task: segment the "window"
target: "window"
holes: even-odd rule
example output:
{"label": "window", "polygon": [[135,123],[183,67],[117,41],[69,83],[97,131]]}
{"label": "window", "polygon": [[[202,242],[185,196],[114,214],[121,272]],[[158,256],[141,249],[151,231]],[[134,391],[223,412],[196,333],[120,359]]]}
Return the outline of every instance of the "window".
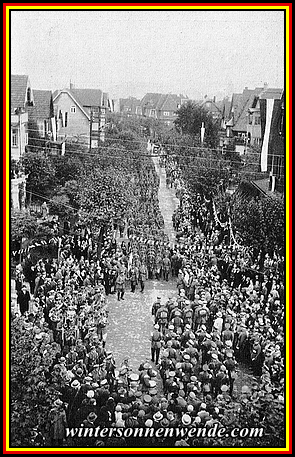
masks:
{"label": "window", "polygon": [[71,106],[70,111],[70,113],[76,113],[76,106]]}
{"label": "window", "polygon": [[255,117],[255,125],[260,125],[260,117],[256,116],[258,117]]}
{"label": "window", "polygon": [[18,147],[18,130],[16,129],[12,129],[12,147]]}
{"label": "window", "polygon": [[67,127],[68,119],[68,112],[65,112],[65,125],[63,126]]}
{"label": "window", "polygon": [[164,116],[168,116],[171,114],[169,112],[165,111],[163,113]]}
{"label": "window", "polygon": [[45,127],[43,122],[39,122],[38,125],[39,130],[41,138],[42,137],[46,136],[45,135],[45,130],[44,126]]}
{"label": "window", "polygon": [[27,90],[27,101],[30,105],[31,101],[31,90],[29,87]]}
{"label": "window", "polygon": [[28,133],[25,133],[25,145],[28,145]]}

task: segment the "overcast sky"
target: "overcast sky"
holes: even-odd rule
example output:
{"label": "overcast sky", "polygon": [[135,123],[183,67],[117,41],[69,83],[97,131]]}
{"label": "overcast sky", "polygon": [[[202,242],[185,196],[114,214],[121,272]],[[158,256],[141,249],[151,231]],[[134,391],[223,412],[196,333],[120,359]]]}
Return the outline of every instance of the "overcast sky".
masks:
{"label": "overcast sky", "polygon": [[11,74],[28,74],[33,88],[54,90],[68,87],[71,80],[77,88],[100,88],[116,98],[131,95],[141,97],[147,92],[183,93],[193,98],[206,95],[219,97],[224,93],[241,92],[245,86],[253,88],[266,82],[272,87],[284,87],[284,11],[229,11],[35,11],[11,11]]}

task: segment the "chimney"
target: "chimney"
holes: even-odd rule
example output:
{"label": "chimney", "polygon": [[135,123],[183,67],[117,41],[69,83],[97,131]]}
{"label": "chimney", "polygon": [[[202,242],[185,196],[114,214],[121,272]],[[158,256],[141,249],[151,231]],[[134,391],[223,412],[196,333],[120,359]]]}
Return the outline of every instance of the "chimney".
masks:
{"label": "chimney", "polygon": [[216,100],[216,96],[213,97],[213,101],[215,104]]}
{"label": "chimney", "polygon": [[74,85],[70,80],[70,90],[73,90],[74,89]]}
{"label": "chimney", "polygon": [[268,88],[268,83],[264,82],[264,90],[267,90]]}

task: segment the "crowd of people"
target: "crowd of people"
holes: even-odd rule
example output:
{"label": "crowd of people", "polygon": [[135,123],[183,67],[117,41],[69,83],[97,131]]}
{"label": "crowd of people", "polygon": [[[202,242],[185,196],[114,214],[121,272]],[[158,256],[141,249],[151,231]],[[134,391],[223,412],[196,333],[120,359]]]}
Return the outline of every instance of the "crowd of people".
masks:
{"label": "crowd of people", "polygon": [[[275,401],[284,402],[284,284],[279,260],[266,255],[263,272],[255,270],[255,262],[247,252],[237,245],[229,243],[225,233],[215,220],[210,203],[201,194],[193,204],[175,163],[167,163],[167,185],[175,188],[180,204],[173,217],[174,225],[177,232],[177,241],[173,247],[163,232],[163,221],[157,196],[159,180],[153,167],[142,177],[138,198],[139,204],[127,218],[128,241],[117,242],[110,227],[99,246],[89,228],[80,225],[73,234],[66,232],[59,249],[58,259],[40,260],[35,264],[28,258],[23,266],[17,266],[17,286],[20,311],[11,317],[22,320],[34,335],[38,352],[43,358],[50,346],[55,348],[55,356],[46,373],[47,383],[55,387],[57,398],[48,414],[47,437],[52,446],[139,447],[201,446],[203,439],[189,438],[179,439],[173,435],[157,438],[151,435],[140,437],[116,435],[103,437],[91,436],[73,436],[65,439],[65,427],[81,427],[92,430],[98,427],[164,429],[181,427],[210,428],[215,424],[227,426],[227,415],[234,402],[262,402],[261,389]],[[130,291],[134,293],[138,285],[144,293],[145,281],[154,278],[168,281],[173,276],[177,289],[164,304],[160,296],[151,308],[155,320],[151,340],[151,360],[143,361],[137,372],[133,372],[126,361],[118,368],[111,352],[107,351],[105,332],[108,316],[106,296],[116,294],[118,300],[124,300],[126,284],[130,281]],[[235,384],[240,363],[251,367],[256,380],[237,394]],[[24,279],[31,285],[28,291]]]}

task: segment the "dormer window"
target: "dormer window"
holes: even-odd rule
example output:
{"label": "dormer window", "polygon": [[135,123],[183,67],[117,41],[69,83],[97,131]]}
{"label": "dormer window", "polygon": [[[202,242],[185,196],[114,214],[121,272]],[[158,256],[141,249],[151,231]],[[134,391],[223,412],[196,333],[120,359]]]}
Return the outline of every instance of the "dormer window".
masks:
{"label": "dormer window", "polygon": [[29,106],[33,106],[32,96],[31,89],[32,88],[28,87],[27,92],[27,103]]}

